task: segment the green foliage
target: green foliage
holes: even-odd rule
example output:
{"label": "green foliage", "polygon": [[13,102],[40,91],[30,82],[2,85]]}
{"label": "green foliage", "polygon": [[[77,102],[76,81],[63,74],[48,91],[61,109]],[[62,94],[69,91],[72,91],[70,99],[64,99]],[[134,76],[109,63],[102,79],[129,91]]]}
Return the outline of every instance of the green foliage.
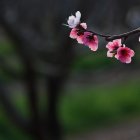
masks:
{"label": "green foliage", "polygon": [[[119,121],[122,121],[128,118],[140,116],[140,101],[139,103],[140,96],[140,92],[139,81],[134,80],[132,81],[128,81],[125,83],[121,83],[118,85],[102,87],[83,88],[74,90],[73,89],[67,93],[61,98],[60,103],[60,108],[59,113],[61,121],[63,124],[64,129],[66,133],[74,133],[83,131],[95,128],[113,124]],[[108,68],[112,67],[120,62],[116,60],[112,59],[106,57],[106,51],[105,50],[95,53],[91,52],[85,56],[79,56],[75,61],[73,67],[73,71],[81,71],[94,70]],[[17,129],[12,123],[10,123],[2,108],[0,108],[0,140],[20,140],[29,138]],[[23,68],[21,64],[14,56],[15,52],[14,47],[10,43],[6,42],[0,42],[0,54],[3,58],[8,56],[13,59],[15,63],[12,63],[12,67],[17,72],[21,72]],[[28,102],[26,98],[26,93],[15,93],[12,98],[15,105],[21,114],[25,117],[29,117]],[[40,100],[40,111],[43,115],[43,111],[46,110],[46,95],[41,93]],[[5,74],[1,68],[0,71],[0,75],[1,79],[9,81],[6,72]],[[139,61],[139,56],[137,55],[136,61]]]}
{"label": "green foliage", "polygon": [[0,54],[1,56],[13,54],[15,52],[14,47],[11,42],[4,40],[2,41],[0,41],[0,47],[1,45],[0,50]]}
{"label": "green foliage", "polygon": [[95,53],[95,52],[90,51],[87,55],[82,56],[78,56],[75,61],[73,66],[73,70],[76,71],[83,71],[92,69],[96,70],[97,69],[111,67],[118,63],[115,59],[112,58],[112,59],[106,57],[106,50],[100,50],[100,51]]}
{"label": "green foliage", "polygon": [[4,112],[2,107],[0,105],[0,112],[1,110],[0,115],[0,140],[20,140],[18,139],[23,140],[29,140],[29,137],[26,135],[20,130],[16,128],[13,124],[14,123],[11,123]]}
{"label": "green foliage", "polygon": [[15,49],[15,48],[11,42],[6,40],[2,40],[4,41],[0,41],[0,62],[1,60],[0,66],[1,70],[0,68],[0,75],[1,79],[5,81],[10,81],[11,79],[11,75],[4,69],[10,70],[8,71],[12,71],[18,75],[22,75],[24,71],[23,65],[22,65],[20,56],[18,54]]}
{"label": "green foliage", "polygon": [[126,119],[130,117],[135,117],[140,115],[140,101],[139,103],[140,96],[139,92],[140,92],[139,84],[135,82],[131,82],[131,83],[123,85],[125,84],[109,87],[99,87],[91,89],[83,89],[75,91],[72,91],[64,97],[63,98],[61,102],[61,108],[60,113],[62,120],[66,133],[74,133],[74,132],[86,130],[92,128],[103,126],[107,124],[113,124],[119,121]]}

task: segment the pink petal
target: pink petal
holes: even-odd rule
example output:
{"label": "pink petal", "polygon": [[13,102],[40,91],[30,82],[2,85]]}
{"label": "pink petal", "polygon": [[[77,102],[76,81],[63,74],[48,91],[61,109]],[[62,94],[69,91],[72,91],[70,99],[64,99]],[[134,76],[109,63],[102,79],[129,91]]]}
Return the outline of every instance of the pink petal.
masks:
{"label": "pink petal", "polygon": [[112,53],[110,53],[110,51],[107,51],[107,57],[113,57],[115,55]]}
{"label": "pink petal", "polygon": [[88,24],[84,23],[79,24],[85,29],[87,29],[87,25]]}
{"label": "pink petal", "polygon": [[[111,51],[118,49],[117,48],[118,46],[118,48],[122,46],[121,41],[121,39],[115,39],[117,40],[113,40],[113,41],[108,43],[106,46],[107,49]],[[116,46],[117,46],[117,47],[116,48]]]}
{"label": "pink petal", "polygon": [[91,50],[93,51],[97,51],[98,47],[98,44],[94,42],[90,43],[88,44],[90,45],[88,45]]}
{"label": "pink petal", "polygon": [[122,45],[121,41],[122,43],[121,39],[117,39],[113,41],[114,46],[115,45],[122,46]]}
{"label": "pink petal", "polygon": [[130,50],[130,55],[132,58],[135,54],[136,53],[132,50]]}
{"label": "pink petal", "polygon": [[93,35],[89,32],[84,32],[83,39],[83,41],[85,45],[89,42],[87,38],[88,36]]}
{"label": "pink petal", "polygon": [[128,58],[126,61],[127,64],[131,63],[131,58]]}
{"label": "pink petal", "polygon": [[76,28],[73,28],[70,33],[70,38],[75,39],[76,39],[78,35],[77,36],[77,32]]}
{"label": "pink petal", "polygon": [[83,44],[83,35],[79,35],[81,36],[77,36],[77,40],[79,44]]}
{"label": "pink petal", "polygon": [[123,63],[128,63],[126,64],[131,63],[131,57],[119,57],[118,60],[119,60]]}
{"label": "pink petal", "polygon": [[118,59],[119,57],[118,53],[117,55],[116,53],[115,58]]}

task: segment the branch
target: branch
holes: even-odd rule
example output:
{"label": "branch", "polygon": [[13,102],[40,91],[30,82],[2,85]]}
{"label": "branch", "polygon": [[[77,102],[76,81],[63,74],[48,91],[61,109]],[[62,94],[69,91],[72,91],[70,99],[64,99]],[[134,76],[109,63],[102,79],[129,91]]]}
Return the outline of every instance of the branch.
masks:
{"label": "branch", "polygon": [[106,41],[112,41],[116,39],[127,38],[132,35],[139,33],[140,33],[140,27],[131,31],[116,35],[111,35],[101,34],[94,31],[86,30],[82,30],[84,29],[80,30],[85,32],[86,31],[92,33],[94,35],[95,35],[105,38]]}
{"label": "branch", "polygon": [[122,34],[116,35],[111,36],[106,38],[107,41],[111,41],[115,39],[126,38],[130,36],[135,34],[140,33],[140,27],[136,29]]}

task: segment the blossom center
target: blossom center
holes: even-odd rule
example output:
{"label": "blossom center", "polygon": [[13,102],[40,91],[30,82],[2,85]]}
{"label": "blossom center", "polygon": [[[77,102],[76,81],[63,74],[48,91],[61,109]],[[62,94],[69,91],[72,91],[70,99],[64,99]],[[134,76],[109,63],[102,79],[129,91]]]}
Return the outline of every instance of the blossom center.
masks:
{"label": "blossom center", "polygon": [[83,35],[84,35],[84,31],[77,29],[77,34],[78,36]]}
{"label": "blossom center", "polygon": [[127,56],[128,54],[128,52],[124,49],[123,50],[122,49],[120,53],[122,54],[120,55]]}
{"label": "blossom center", "polygon": [[114,50],[116,50],[120,47],[116,45],[115,45],[113,49]]}
{"label": "blossom center", "polygon": [[109,52],[112,53],[115,55],[117,53],[117,49],[120,47],[116,45],[114,47],[113,45],[113,50]]}
{"label": "blossom center", "polygon": [[84,35],[85,30],[80,24],[79,26],[78,24],[77,28],[76,32],[77,30],[77,35],[80,36],[80,35]]}
{"label": "blossom center", "polygon": [[85,38],[87,38],[89,42],[93,40],[94,40],[94,39],[93,35],[89,35]]}

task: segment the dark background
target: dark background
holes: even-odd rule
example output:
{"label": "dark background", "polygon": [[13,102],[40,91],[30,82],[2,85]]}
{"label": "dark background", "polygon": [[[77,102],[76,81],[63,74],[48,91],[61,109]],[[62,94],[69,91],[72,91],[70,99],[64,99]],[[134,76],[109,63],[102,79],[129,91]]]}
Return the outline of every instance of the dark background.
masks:
{"label": "dark background", "polygon": [[102,33],[111,34],[119,34],[136,28],[140,26],[140,0],[88,0],[84,1],[76,0],[22,0],[0,0],[0,140],[59,140],[63,139],[74,140],[113,140],[140,140],[140,129],[139,125],[140,115],[140,88],[139,84],[140,80],[140,45],[138,41],[138,34],[128,38],[126,45],[134,50],[136,54],[131,64],[123,64],[115,59],[106,58],[107,51],[105,47],[106,43],[103,38],[100,38],[99,48],[97,52],[93,52],[83,45],[79,45],[68,37],[71,30],[61,24],[66,23],[68,16],[79,10],[82,14],[82,20],[88,24],[89,29]]}

